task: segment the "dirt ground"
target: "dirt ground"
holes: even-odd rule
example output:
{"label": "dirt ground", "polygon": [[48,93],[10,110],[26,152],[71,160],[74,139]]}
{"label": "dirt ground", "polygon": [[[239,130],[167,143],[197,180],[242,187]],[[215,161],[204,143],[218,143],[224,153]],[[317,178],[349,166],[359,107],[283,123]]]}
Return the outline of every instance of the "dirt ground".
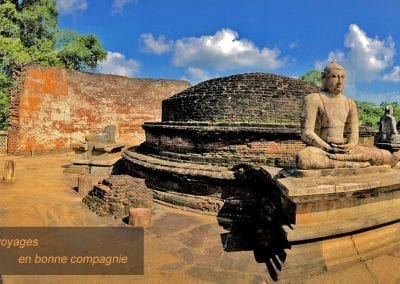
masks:
{"label": "dirt ground", "polygon": [[[226,252],[221,237],[225,232],[214,216],[206,216],[174,209],[156,204],[152,210],[152,219],[153,225],[145,229],[145,274],[138,276],[18,276],[1,275],[0,283],[10,284],[19,283],[264,283],[269,279],[265,275],[265,265],[256,262],[251,251]],[[82,196],[73,189],[77,184],[77,175],[63,173],[64,167],[73,157],[73,153],[30,156],[0,156],[0,170],[3,170],[4,160],[13,159],[16,165],[16,179],[13,183],[0,181],[0,225],[4,227],[14,226],[21,227],[66,227],[127,226],[122,221],[107,217],[100,217],[93,213],[81,202]],[[377,257],[365,262],[356,264],[337,271],[332,271],[316,276],[299,280],[295,283],[400,283],[400,247],[390,253]]]}

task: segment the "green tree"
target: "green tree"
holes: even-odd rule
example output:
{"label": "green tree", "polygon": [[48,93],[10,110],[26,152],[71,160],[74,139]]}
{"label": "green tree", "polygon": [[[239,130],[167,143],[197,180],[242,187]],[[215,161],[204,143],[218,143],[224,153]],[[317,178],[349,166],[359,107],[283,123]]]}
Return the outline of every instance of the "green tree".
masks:
{"label": "green tree", "polygon": [[85,36],[80,35],[73,31],[69,30],[59,32],[56,45],[56,49],[58,50],[57,55],[60,65],[67,68],[77,70],[93,70],[98,64],[99,59],[103,59],[106,57],[106,53],[103,48],[96,36],[92,34]]}
{"label": "green tree", "polygon": [[307,72],[307,73],[300,77],[300,79],[305,81],[313,83],[318,86],[321,87],[321,71],[315,70],[314,70]]}
{"label": "green tree", "polygon": [[14,71],[19,69],[23,65],[31,63],[39,64],[45,66],[55,66],[78,70],[93,70],[101,60],[105,59],[106,53],[97,37],[92,34],[86,36],[70,31],[61,31],[58,27],[58,14],[55,0],[0,0],[0,129],[5,129],[7,125],[8,107],[8,93],[13,84],[12,75]]}
{"label": "green tree", "polygon": [[383,101],[378,105],[374,103],[370,102],[362,102],[356,101],[359,113],[360,119],[360,125],[375,128],[373,129],[378,129],[380,120],[384,114],[386,105],[391,105],[393,108],[393,116],[398,120],[400,116],[400,104],[397,102],[389,102]]}
{"label": "green tree", "polygon": [[369,102],[364,102],[356,101],[356,102],[358,109],[360,120],[360,126],[370,127],[378,130],[380,118],[383,116],[384,112],[384,107],[376,105],[375,103]]}

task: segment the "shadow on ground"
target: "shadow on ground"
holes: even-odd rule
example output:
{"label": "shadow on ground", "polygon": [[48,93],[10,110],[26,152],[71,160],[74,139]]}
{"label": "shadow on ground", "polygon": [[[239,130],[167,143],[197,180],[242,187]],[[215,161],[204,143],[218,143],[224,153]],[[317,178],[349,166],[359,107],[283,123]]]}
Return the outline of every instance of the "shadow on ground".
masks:
{"label": "shadow on ground", "polygon": [[[286,233],[283,228],[285,225],[290,227],[291,222],[284,209],[281,198],[277,196],[273,185],[268,181],[263,179],[258,170],[246,165],[239,165],[234,168],[236,179],[242,188],[248,188],[247,194],[240,196],[232,192],[225,192],[222,197],[227,201],[218,214],[218,224],[229,232],[221,234],[221,241],[226,252],[245,251],[253,251],[254,255],[254,260],[259,263],[264,263],[271,279],[278,280],[278,276],[286,259],[286,254],[285,250],[290,248]],[[239,200],[240,213],[230,204],[229,200]]]}

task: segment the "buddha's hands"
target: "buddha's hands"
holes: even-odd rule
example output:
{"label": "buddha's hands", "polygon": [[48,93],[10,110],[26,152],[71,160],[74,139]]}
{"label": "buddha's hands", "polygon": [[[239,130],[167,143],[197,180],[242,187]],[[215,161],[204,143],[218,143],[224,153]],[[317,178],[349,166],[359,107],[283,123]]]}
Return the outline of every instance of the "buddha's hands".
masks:
{"label": "buddha's hands", "polygon": [[341,145],[333,144],[334,143],[330,144],[330,148],[328,150],[329,153],[338,154],[345,154],[350,152],[350,150],[355,146],[351,144],[345,144]]}

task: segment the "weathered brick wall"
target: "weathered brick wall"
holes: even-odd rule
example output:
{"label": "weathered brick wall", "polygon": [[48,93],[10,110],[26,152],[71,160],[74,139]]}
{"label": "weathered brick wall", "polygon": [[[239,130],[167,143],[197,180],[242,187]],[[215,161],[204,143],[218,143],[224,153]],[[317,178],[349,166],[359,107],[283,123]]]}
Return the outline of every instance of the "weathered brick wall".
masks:
{"label": "weathered brick wall", "polygon": [[241,126],[189,125],[191,124],[181,125],[162,123],[145,123],[143,126],[146,132],[146,142],[141,145],[140,151],[155,154],[168,159],[181,160],[189,160],[195,162],[202,162],[216,164],[228,164],[233,165],[242,163],[257,164],[267,164],[273,166],[295,165],[295,154],[306,146],[300,139],[300,130],[296,127],[262,127],[254,125]]}
{"label": "weathered brick wall", "polygon": [[117,141],[131,145],[135,145],[144,141],[144,132],[141,126],[145,121],[159,121],[161,117],[161,101],[189,87],[189,83],[184,81],[144,79],[133,79],[120,76],[84,73],[56,68],[43,68],[35,66],[25,67],[20,77],[17,90],[11,94],[10,119],[8,149],[10,153],[36,152],[67,149],[73,144],[81,142],[88,133],[101,131],[106,125],[115,124],[117,128]]}
{"label": "weathered brick wall", "polygon": [[317,86],[303,81],[287,77],[272,74],[258,73],[248,73],[219,78],[206,81],[190,88],[164,101],[162,119],[164,121],[204,121],[234,123],[240,122],[253,123],[276,124],[280,125],[289,124],[299,124],[302,100],[305,95],[319,91]]}

